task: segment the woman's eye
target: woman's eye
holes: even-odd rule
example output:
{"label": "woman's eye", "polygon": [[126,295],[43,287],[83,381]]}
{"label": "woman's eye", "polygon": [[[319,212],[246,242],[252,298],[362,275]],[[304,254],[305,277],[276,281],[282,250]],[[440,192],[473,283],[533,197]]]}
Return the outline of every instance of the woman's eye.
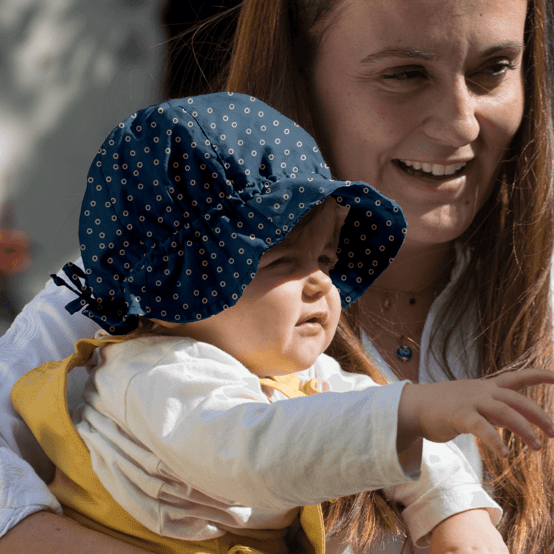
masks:
{"label": "woman's eye", "polygon": [[501,62],[496,62],[486,67],[482,72],[492,77],[497,77],[505,75],[509,70],[513,70],[517,68],[517,64],[506,60]]}
{"label": "woman's eye", "polygon": [[481,91],[486,92],[490,91],[501,84],[510,70],[514,70],[518,68],[518,64],[507,60],[500,60],[492,63],[477,71],[474,76],[469,77],[468,81],[478,86]]}
{"label": "woman's eye", "polygon": [[400,67],[382,74],[382,78],[388,83],[397,83],[402,84],[407,83],[411,84],[416,83],[426,78],[426,71],[421,67],[417,66],[415,67],[411,66],[409,67]]}

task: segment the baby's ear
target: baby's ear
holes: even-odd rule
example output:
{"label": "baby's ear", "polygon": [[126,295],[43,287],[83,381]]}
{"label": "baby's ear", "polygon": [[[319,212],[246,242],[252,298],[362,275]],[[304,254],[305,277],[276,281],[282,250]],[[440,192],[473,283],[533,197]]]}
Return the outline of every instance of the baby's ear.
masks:
{"label": "baby's ear", "polygon": [[172,329],[182,325],[182,323],[174,322],[169,322],[157,319],[151,318],[148,319],[157,325],[167,328]]}

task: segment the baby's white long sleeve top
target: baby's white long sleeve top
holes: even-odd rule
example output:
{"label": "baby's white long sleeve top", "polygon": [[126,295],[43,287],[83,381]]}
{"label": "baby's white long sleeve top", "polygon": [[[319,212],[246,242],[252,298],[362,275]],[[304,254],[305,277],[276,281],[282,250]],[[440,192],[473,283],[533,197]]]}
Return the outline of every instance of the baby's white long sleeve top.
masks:
{"label": "baby's white long sleeve top", "polygon": [[424,442],[420,472],[407,476],[400,465],[396,450],[397,415],[401,392],[407,381],[379,387],[367,376],[343,372],[337,362],[322,354],[312,368],[297,374],[302,384],[314,378],[322,394],[290,399],[261,385],[260,380],[230,355],[209,344],[173,337],[146,337],[104,347],[95,353],[91,373],[84,392],[85,403],[73,413],[74,422],[91,453],[94,471],[117,502],[153,532],[187,540],[207,540],[229,531],[258,538],[264,529],[280,529],[292,523],[301,507],[357,492],[385,488],[388,495],[405,506],[403,516],[415,541],[425,544],[432,528],[448,516],[474,507],[488,508],[494,522],[502,515],[499,507],[480,486],[479,480],[460,451],[453,445]]}

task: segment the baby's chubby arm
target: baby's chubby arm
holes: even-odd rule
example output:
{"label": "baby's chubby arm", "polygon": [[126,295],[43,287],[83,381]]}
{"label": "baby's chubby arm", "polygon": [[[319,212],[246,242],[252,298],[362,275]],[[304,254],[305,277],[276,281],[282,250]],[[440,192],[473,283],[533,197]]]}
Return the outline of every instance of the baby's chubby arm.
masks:
{"label": "baby's chubby arm", "polygon": [[[110,441],[120,440],[119,451],[140,446],[141,467],[152,468],[152,480],[169,475],[217,501],[265,510],[281,510],[312,504],[363,490],[372,490],[409,481],[413,478],[402,470],[396,450],[396,433],[398,405],[404,383],[342,394],[334,392],[271,402],[262,390],[259,379],[226,353],[210,345],[185,339],[162,337],[153,348],[152,339],[139,339],[105,347],[101,354],[105,359],[94,375],[88,398],[82,421],[77,426],[91,453],[94,468],[105,485],[109,476],[98,473],[97,468],[104,467],[108,473],[113,465],[106,455],[111,450]],[[119,437],[112,434],[113,424],[123,431]],[[103,433],[106,437],[104,446],[94,447],[102,442]],[[131,437],[135,445],[122,443]]]}

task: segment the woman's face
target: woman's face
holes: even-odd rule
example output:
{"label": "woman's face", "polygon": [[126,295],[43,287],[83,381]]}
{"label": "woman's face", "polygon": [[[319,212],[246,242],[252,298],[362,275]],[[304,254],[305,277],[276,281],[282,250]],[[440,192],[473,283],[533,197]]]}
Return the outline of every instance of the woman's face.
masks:
{"label": "woman's face", "polygon": [[527,0],[344,0],[330,17],[330,26],[322,39],[315,68],[315,86],[319,112],[316,116],[320,137],[328,154],[331,167],[338,178],[364,181],[398,202],[406,213],[408,224],[407,244],[449,242],[465,231],[492,191],[499,162],[507,155],[509,145],[522,120],[524,101],[524,86],[522,60]]}

